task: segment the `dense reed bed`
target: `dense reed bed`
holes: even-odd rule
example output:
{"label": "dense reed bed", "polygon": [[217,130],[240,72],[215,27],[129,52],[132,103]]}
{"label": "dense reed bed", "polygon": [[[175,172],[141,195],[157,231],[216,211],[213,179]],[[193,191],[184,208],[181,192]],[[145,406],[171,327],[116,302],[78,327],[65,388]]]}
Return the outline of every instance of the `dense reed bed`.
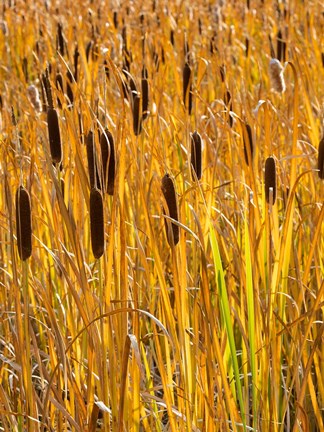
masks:
{"label": "dense reed bed", "polygon": [[324,265],[323,104],[324,100],[322,2],[251,0],[246,2],[228,1],[80,1],[2,0],[0,14],[0,431],[201,431],[324,431]]}

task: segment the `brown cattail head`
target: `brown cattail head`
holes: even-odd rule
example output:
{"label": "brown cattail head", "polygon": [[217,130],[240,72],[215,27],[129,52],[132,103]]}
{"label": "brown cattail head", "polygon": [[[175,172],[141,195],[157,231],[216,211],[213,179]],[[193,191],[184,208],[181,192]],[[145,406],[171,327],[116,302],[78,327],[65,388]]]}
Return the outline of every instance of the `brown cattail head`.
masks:
{"label": "brown cattail head", "polygon": [[[178,222],[178,210],[176,194],[175,190],[174,183],[169,174],[165,174],[165,175],[162,179],[161,189],[165,199],[168,209],[167,213],[164,208],[164,214],[165,212],[168,216]],[[173,222],[169,221],[170,220],[165,219],[165,223],[166,231],[168,242],[170,246],[175,245],[179,242],[179,226]]]}
{"label": "brown cattail head", "polygon": [[318,174],[320,179],[324,179],[324,136],[323,136],[319,144],[318,153],[318,170],[319,170]]}
{"label": "brown cattail head", "polygon": [[61,141],[59,124],[57,112],[54,108],[49,108],[47,112],[48,135],[49,135],[50,150],[53,163],[57,164],[61,163],[62,157],[62,148]]}
{"label": "brown cattail head", "polygon": [[63,32],[63,28],[61,23],[58,23],[57,30],[57,50],[63,57],[64,55],[64,48],[65,46]]}
{"label": "brown cattail head", "polygon": [[114,141],[113,137],[111,133],[108,129],[105,129],[104,133],[101,134],[100,140],[101,154],[102,166],[104,190],[110,195],[113,195],[114,191],[115,173],[115,158]]}
{"label": "brown cattail head", "polygon": [[92,188],[90,194],[90,221],[91,241],[92,249],[94,257],[98,259],[103,255],[105,246],[104,235],[104,221],[103,200],[102,195],[100,190],[96,188]]}
{"label": "brown cattail head", "polygon": [[136,136],[140,135],[140,134],[142,130],[142,125],[141,106],[141,99],[138,93],[136,93],[133,97],[133,129],[134,133]]}
{"label": "brown cattail head", "polygon": [[95,139],[93,131],[90,130],[87,136],[86,142],[87,154],[88,167],[89,175],[90,187],[91,189],[96,188],[101,188],[100,183],[100,179],[98,171],[97,160],[96,154]]}
{"label": "brown cattail head", "polygon": [[227,112],[228,122],[231,128],[233,125],[233,118],[229,112],[227,111],[233,111],[232,99],[231,94],[229,90],[227,90],[224,92],[224,96],[223,98],[225,106],[226,104]]}
{"label": "brown cattail head", "polygon": [[265,166],[265,194],[267,203],[270,204],[271,198],[272,195],[272,204],[274,204],[276,200],[276,166],[275,159],[271,156],[266,159]]}
{"label": "brown cattail head", "polygon": [[74,55],[74,79],[77,83],[78,79],[78,62],[80,54],[79,55],[78,45],[75,46]]}
{"label": "brown cattail head", "polygon": [[19,186],[16,192],[16,216],[17,236],[18,252],[21,260],[25,261],[31,256],[32,250],[32,238],[31,215],[31,209],[29,193],[23,186]]}
{"label": "brown cattail head", "polygon": [[280,28],[277,34],[277,58],[281,63],[281,61],[285,61],[286,46],[286,42],[283,40],[283,36],[281,31]]}
{"label": "brown cattail head", "polygon": [[242,126],[243,135],[244,149],[244,153],[246,164],[249,166],[253,158],[253,152],[254,148],[253,143],[252,130],[250,125],[246,123],[243,123]]}
{"label": "brown cattail head", "polygon": [[189,115],[191,114],[192,106],[192,77],[191,68],[188,62],[186,62],[183,71],[183,100],[184,104],[188,111]]}
{"label": "brown cattail head", "polygon": [[149,113],[148,107],[149,105],[149,91],[148,78],[148,74],[147,70],[145,66],[143,66],[142,73],[141,87],[142,89],[142,118],[143,120],[147,118]]}
{"label": "brown cattail head", "polygon": [[196,130],[191,136],[191,169],[192,179],[195,180],[196,178],[199,180],[201,179],[202,171],[202,140],[200,135]]}
{"label": "brown cattail head", "polygon": [[282,93],[284,92],[286,88],[283,73],[284,73],[284,69],[279,60],[277,59],[272,58],[269,65],[269,72],[271,84],[271,87],[277,92]]}

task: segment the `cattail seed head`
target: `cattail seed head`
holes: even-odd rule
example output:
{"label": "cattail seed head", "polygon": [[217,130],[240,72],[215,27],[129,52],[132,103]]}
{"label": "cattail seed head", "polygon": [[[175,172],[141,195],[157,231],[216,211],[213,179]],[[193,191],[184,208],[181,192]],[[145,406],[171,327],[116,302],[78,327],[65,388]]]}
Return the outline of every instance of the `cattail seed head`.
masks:
{"label": "cattail seed head", "polygon": [[202,171],[202,140],[200,135],[196,130],[191,136],[191,169],[192,179],[195,180],[196,178],[199,180],[201,179]]}
{"label": "cattail seed head", "polygon": [[[169,216],[176,221],[178,221],[178,210],[176,194],[175,190],[174,183],[169,174],[165,174],[165,175],[162,179],[161,188],[168,208],[168,212],[163,211]],[[179,226],[173,222],[169,221],[170,220],[165,219],[165,223],[166,231],[168,242],[170,246],[175,245],[179,242]]]}
{"label": "cattail seed head", "polygon": [[277,58],[280,62],[285,60],[286,43],[283,39],[282,33],[280,29],[277,34]]}
{"label": "cattail seed head", "polygon": [[318,151],[318,170],[319,170],[318,174],[320,179],[324,179],[324,136],[323,136],[319,144]]}
{"label": "cattail seed head", "polygon": [[188,110],[188,113],[191,114],[192,106],[192,77],[191,68],[188,62],[186,62],[183,71],[183,101],[185,106]]}
{"label": "cattail seed head", "polygon": [[64,43],[63,28],[61,23],[58,23],[57,30],[57,50],[63,57],[64,55]]}
{"label": "cattail seed head", "polygon": [[271,156],[266,159],[265,166],[265,195],[267,203],[270,204],[271,196],[272,194],[272,204],[274,204],[276,200],[276,166],[275,159]]}
{"label": "cattail seed head", "polygon": [[59,124],[57,112],[54,108],[49,108],[47,112],[48,135],[49,135],[50,150],[53,163],[59,164],[62,159],[62,148],[61,141]]}
{"label": "cattail seed head", "polygon": [[140,134],[142,130],[142,125],[141,106],[141,99],[138,93],[136,93],[133,97],[133,129],[134,133],[136,136],[140,135]]}
{"label": "cattail seed head", "polygon": [[269,72],[271,84],[271,87],[277,92],[282,93],[285,91],[286,87],[283,74],[284,73],[284,69],[279,60],[277,59],[272,58],[269,65]]}
{"label": "cattail seed head", "polygon": [[148,78],[148,74],[147,70],[145,66],[143,66],[142,73],[141,87],[142,89],[142,118],[143,120],[147,118],[149,113],[148,106],[149,108],[149,91]]}
{"label": "cattail seed head", "polygon": [[91,244],[94,257],[98,259],[103,255],[105,246],[104,235],[104,222],[103,199],[100,190],[96,188],[92,188],[90,194],[90,222],[91,240]]}
{"label": "cattail seed head", "polygon": [[88,167],[90,186],[91,189],[96,188],[101,188],[100,185],[100,179],[98,171],[96,152],[95,141],[94,133],[91,131],[89,131],[86,141],[87,155]]}
{"label": "cattail seed head", "polygon": [[253,141],[252,130],[250,125],[246,123],[245,123],[243,124],[242,125],[243,136],[244,148],[244,154],[246,163],[249,167],[249,165],[253,158],[253,152],[254,148]]}
{"label": "cattail seed head", "polygon": [[18,251],[20,259],[24,261],[28,259],[31,255],[32,251],[32,238],[31,215],[31,209],[29,193],[23,186],[19,186],[16,192],[16,216],[17,238]]}
{"label": "cattail seed head", "polygon": [[113,195],[114,191],[115,173],[115,158],[114,141],[113,137],[111,133],[108,129],[105,129],[104,133],[101,134],[100,140],[101,154],[102,166],[102,170],[104,178],[103,182],[104,186],[104,190],[110,195]]}

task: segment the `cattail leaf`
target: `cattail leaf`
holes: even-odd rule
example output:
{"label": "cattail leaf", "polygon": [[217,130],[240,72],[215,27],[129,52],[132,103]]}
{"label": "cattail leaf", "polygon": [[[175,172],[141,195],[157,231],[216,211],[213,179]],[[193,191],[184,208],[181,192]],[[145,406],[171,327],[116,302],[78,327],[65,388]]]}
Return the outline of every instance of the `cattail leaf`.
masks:
{"label": "cattail leaf", "polygon": [[266,200],[269,205],[270,201],[271,191],[272,189],[272,204],[274,204],[276,200],[276,188],[277,190],[276,181],[276,166],[275,159],[271,156],[266,159],[265,166],[265,194]]}
{"label": "cattail leaf", "polygon": [[105,247],[104,236],[104,221],[103,200],[102,195],[100,190],[96,188],[92,188],[90,194],[90,221],[91,241],[92,251],[95,258],[98,259],[103,255]]}
{"label": "cattail leaf", "polygon": [[104,186],[104,190],[110,195],[113,195],[114,191],[115,175],[115,156],[114,141],[113,137],[111,133],[108,129],[105,129],[104,133],[101,134],[100,140],[101,154],[102,166],[102,170],[104,178],[103,182]]}
{"label": "cattail leaf", "polygon": [[318,153],[318,170],[319,170],[318,174],[320,179],[324,179],[324,136],[323,136],[319,144]]}
{"label": "cattail leaf", "polygon": [[[175,190],[174,183],[169,174],[165,174],[165,175],[162,179],[161,187],[168,209],[166,212],[164,209],[164,212],[177,222],[178,220],[178,208],[176,194]],[[170,246],[175,245],[179,242],[179,226],[173,222],[168,221],[170,220],[165,219],[165,223],[166,231],[168,242]]]}
{"label": "cattail leaf", "polygon": [[29,193],[23,186],[19,186],[16,192],[16,216],[17,238],[18,251],[20,259],[24,261],[28,259],[31,255],[32,251],[32,237],[31,214],[31,209]]}
{"label": "cattail leaf", "polygon": [[196,130],[191,136],[191,165],[192,179],[195,180],[196,178],[199,180],[201,179],[202,171],[202,140],[200,135]]}
{"label": "cattail leaf", "polygon": [[62,149],[60,132],[58,116],[57,111],[53,108],[49,108],[47,112],[47,116],[48,132],[52,162],[56,164],[60,163],[62,159]]}

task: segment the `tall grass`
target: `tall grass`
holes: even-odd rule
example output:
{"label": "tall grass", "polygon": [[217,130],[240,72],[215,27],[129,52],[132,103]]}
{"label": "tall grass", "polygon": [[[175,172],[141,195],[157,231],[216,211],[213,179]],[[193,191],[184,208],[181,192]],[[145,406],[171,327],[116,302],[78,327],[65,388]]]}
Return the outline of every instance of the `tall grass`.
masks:
{"label": "tall grass", "polygon": [[[6,431],[276,431],[324,431],[324,350],[323,113],[324,93],[321,36],[321,4],[318,0],[281,2],[255,0],[248,2],[124,2],[115,7],[110,1],[4,1],[1,9],[0,52],[0,429]],[[16,206],[15,195],[22,184],[31,200],[31,221]],[[32,222],[32,238],[28,228],[28,254],[21,249],[23,229]],[[278,73],[277,88],[269,70],[270,60]]]}

